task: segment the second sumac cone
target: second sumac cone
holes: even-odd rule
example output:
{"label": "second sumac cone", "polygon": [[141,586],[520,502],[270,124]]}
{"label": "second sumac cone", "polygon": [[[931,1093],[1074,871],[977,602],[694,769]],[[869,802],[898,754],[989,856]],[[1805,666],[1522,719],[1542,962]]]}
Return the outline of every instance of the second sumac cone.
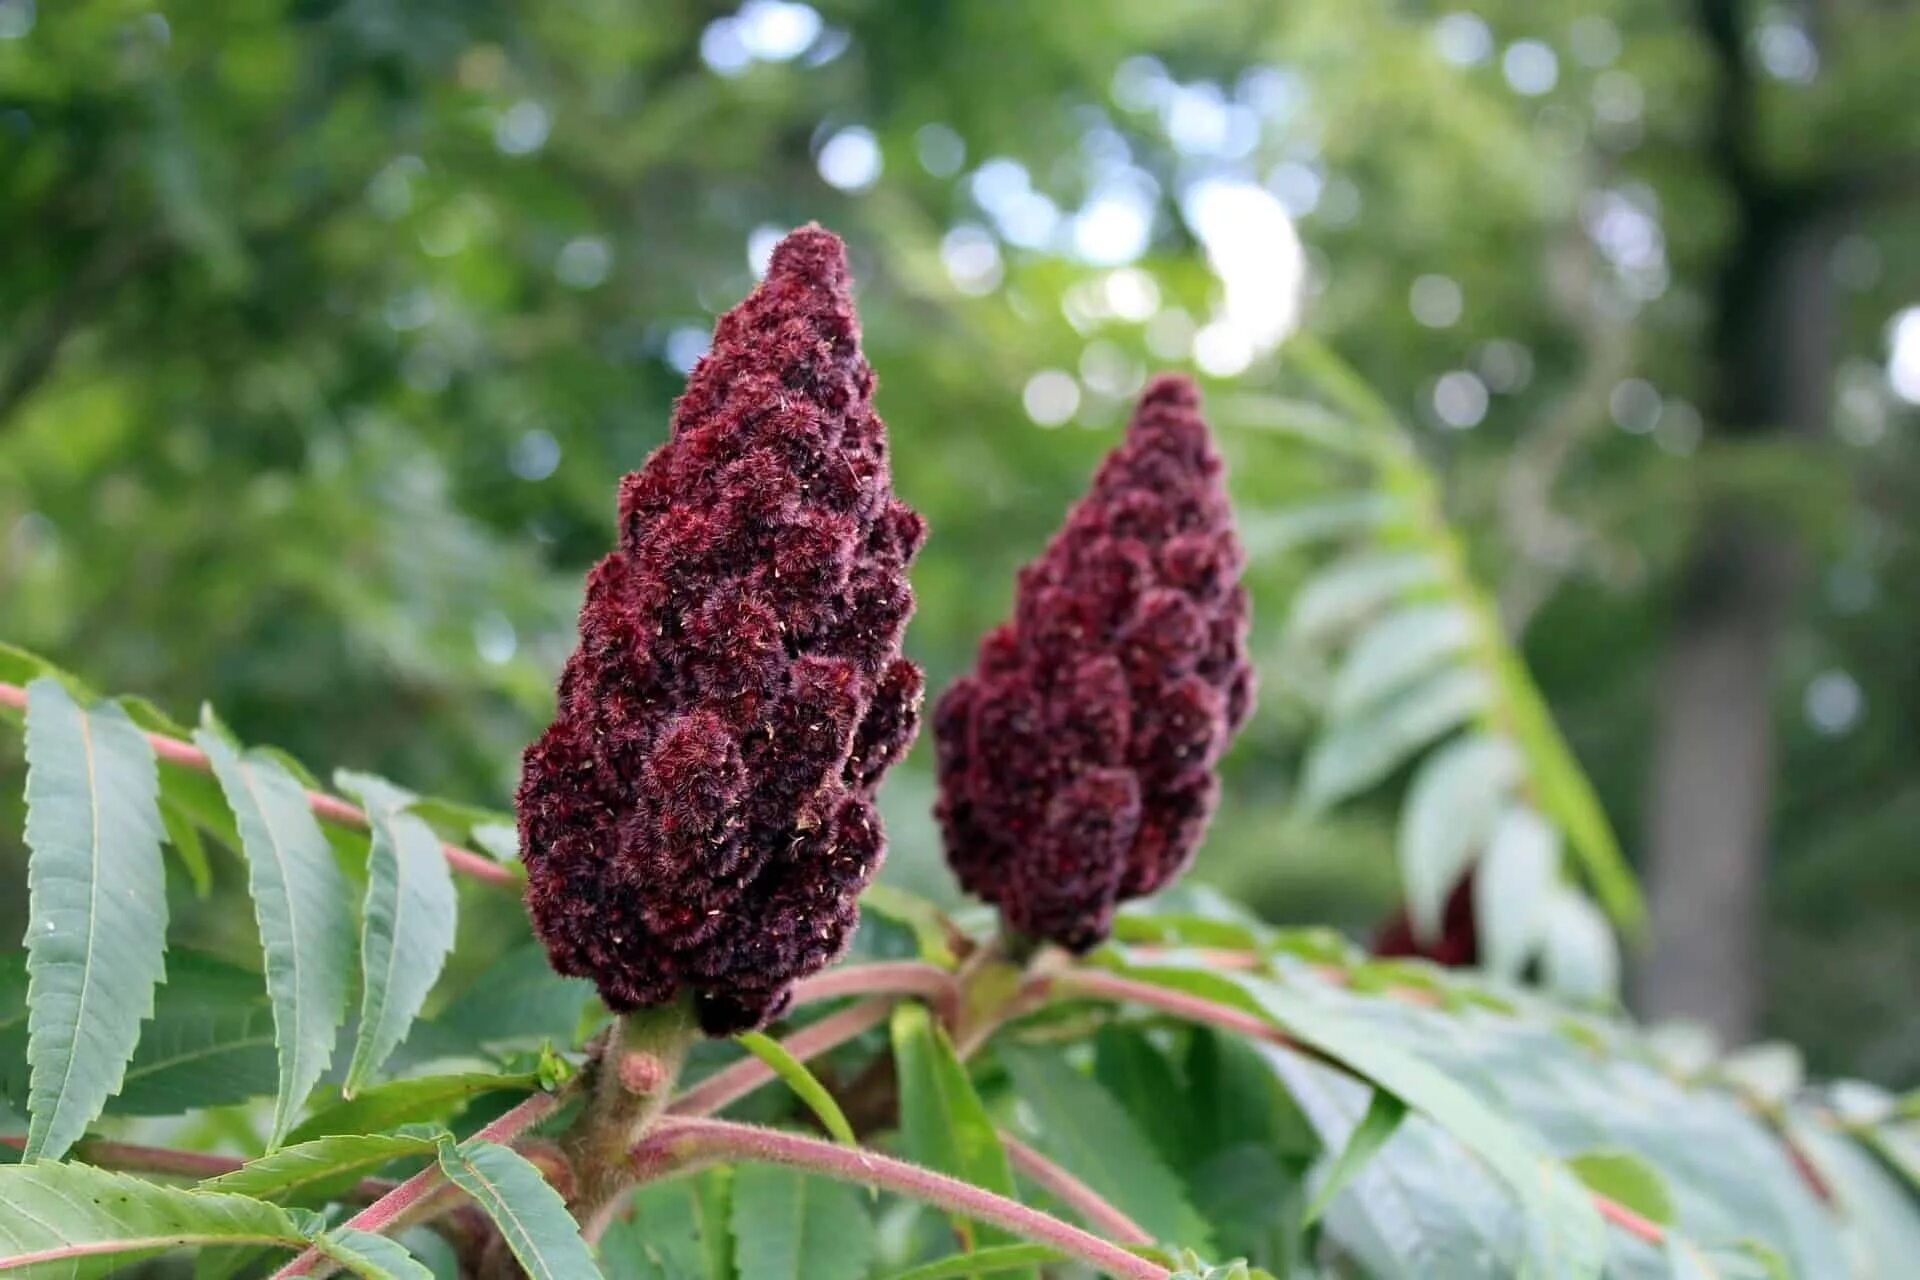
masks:
{"label": "second sumac cone", "polygon": [[1243,556],[1196,388],[1185,378],[1163,375],[1145,389],[1124,440],[1101,464],[1091,486],[1041,556],[1019,574],[1015,616],[984,638],[976,668],[942,695],[934,718],[941,790],[937,809],[950,862],[965,889],[997,905],[1011,931],[1083,951],[1106,937],[1118,901],[1155,892],[1188,864],[1216,803],[1215,762],[1252,707],[1253,675],[1245,650],[1250,605],[1239,579]]}
{"label": "second sumac cone", "polygon": [[778,245],[762,285],[721,319],[674,412],[670,439],[620,486],[618,547],[592,569],[580,618],[580,640],[560,679],[557,719],[527,751],[517,805],[532,921],[559,972],[591,978],[616,1011],[664,1004],[691,990],[703,1028],[717,1035],[761,1024],[785,1007],[792,983],[837,958],[857,921],[857,897],[880,862],[885,842],[872,800],[880,776],[905,750],[916,730],[923,678],[899,650],[912,601],[905,570],[924,538],[924,521],[892,494],[884,426],[870,405],[875,377],[861,353],[843,246],[831,233],[807,226]]}

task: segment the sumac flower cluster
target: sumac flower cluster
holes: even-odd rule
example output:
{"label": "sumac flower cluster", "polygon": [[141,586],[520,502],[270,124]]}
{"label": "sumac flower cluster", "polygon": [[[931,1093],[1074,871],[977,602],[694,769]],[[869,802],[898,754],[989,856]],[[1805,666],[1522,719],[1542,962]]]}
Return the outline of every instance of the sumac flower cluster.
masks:
{"label": "sumac flower cluster", "polygon": [[1190,861],[1216,800],[1215,761],[1250,711],[1254,678],[1244,649],[1250,607],[1239,578],[1243,557],[1197,392],[1185,378],[1164,375],[1146,388],[1123,443],[1102,462],[1091,487],[1040,557],[1019,574],[1015,617],[985,636],[975,670],[940,698],[935,717],[941,791],[938,809],[950,862],[964,887],[999,906],[1014,932],[1083,951],[1107,936],[1116,903],[1166,886]]}
{"label": "sumac flower cluster", "polygon": [[861,353],[843,246],[831,233],[808,226],[777,247],[763,284],[722,319],[673,414],[671,436],[619,490],[619,545],[592,570],[553,725],[527,750],[517,800],[531,916],[557,970],[591,978],[616,1011],[663,1004],[691,990],[703,1028],[716,1035],[762,1023],[785,1007],[792,982],[837,958],[857,919],[856,901],[885,849],[872,792],[916,732],[923,677],[899,652],[912,601],[905,570],[924,538],[924,521],[892,494],[884,426],[870,405],[875,376]]}

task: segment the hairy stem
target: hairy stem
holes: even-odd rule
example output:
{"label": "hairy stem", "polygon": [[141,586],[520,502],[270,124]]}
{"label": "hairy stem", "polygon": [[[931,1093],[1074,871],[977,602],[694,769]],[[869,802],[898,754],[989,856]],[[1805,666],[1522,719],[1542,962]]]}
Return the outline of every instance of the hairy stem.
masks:
{"label": "hairy stem", "polygon": [[642,1180],[651,1180],[710,1160],[739,1160],[773,1164],[900,1193],[954,1214],[998,1227],[1035,1242],[1049,1244],[1103,1272],[1129,1280],[1170,1280],[1168,1270],[1068,1223],[978,1187],[901,1160],[808,1137],[755,1126],[702,1118],[666,1117],[632,1151],[634,1165]]}
{"label": "hairy stem", "polygon": [[[790,1034],[780,1044],[800,1062],[805,1062],[858,1036],[885,1021],[895,1002],[887,996],[877,996],[852,1005]],[[775,1078],[772,1068],[758,1057],[748,1056],[712,1074],[673,1100],[669,1108],[671,1114],[699,1116],[717,1112]]]}
{"label": "hairy stem", "polygon": [[584,1086],[590,1091],[585,1105],[561,1137],[560,1144],[575,1179],[571,1207],[589,1243],[599,1238],[624,1192],[633,1184],[629,1151],[651,1123],[666,1110],[688,1050],[700,1034],[690,1000],[683,999],[671,1005],[625,1014],[614,1024]]}
{"label": "hairy stem", "polygon": [[[451,843],[442,843],[443,854],[453,869],[473,878],[512,887],[518,887],[519,877],[514,869],[485,856]],[[190,743],[158,733],[146,733],[146,737],[159,760],[201,772],[211,772],[211,764],[204,752]],[[370,823],[364,811],[337,797],[317,790],[308,790],[305,797],[316,816],[340,826],[366,829]],[[26,692],[21,686],[0,682],[0,705],[24,710],[27,702]]]}
{"label": "hairy stem", "polygon": [[1124,1244],[1151,1245],[1156,1243],[1150,1233],[1068,1171],[1003,1130],[1000,1141],[1014,1169],[1051,1194],[1087,1223]]}
{"label": "hairy stem", "polygon": [[[346,1226],[377,1234],[416,1221],[426,1204],[440,1188],[444,1179],[436,1163],[415,1174],[347,1221]],[[507,1144],[549,1116],[561,1102],[559,1094],[539,1093],[528,1098],[477,1132],[475,1138]],[[326,1276],[338,1267],[315,1248],[309,1248],[276,1274],[274,1280],[297,1276]]]}

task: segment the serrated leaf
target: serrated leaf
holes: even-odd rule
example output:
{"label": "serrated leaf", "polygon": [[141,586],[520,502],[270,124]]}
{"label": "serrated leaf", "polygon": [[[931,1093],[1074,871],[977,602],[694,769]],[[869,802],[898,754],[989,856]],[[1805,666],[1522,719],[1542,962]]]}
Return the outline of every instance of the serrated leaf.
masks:
{"label": "serrated leaf", "polygon": [[1474,912],[1481,963],[1495,975],[1516,979],[1538,948],[1548,923],[1547,906],[1560,876],[1560,844],[1558,832],[1536,812],[1519,805],[1510,808],[1498,819],[1476,871],[1473,886]]}
{"label": "serrated leaf", "polygon": [[[1163,964],[1128,968],[1133,976],[1184,990],[1264,1018],[1281,1031],[1419,1110],[1485,1163],[1515,1195],[1539,1235],[1537,1256],[1548,1266],[1576,1276],[1598,1276],[1604,1254],[1604,1231],[1598,1216],[1573,1179],[1534,1139],[1460,1083],[1360,1024],[1306,1000],[1274,983],[1246,975],[1221,973],[1197,967]],[[1268,1044],[1261,1051],[1281,1052]]]}
{"label": "serrated leaf", "polygon": [[1211,1248],[1211,1228],[1190,1205],[1183,1187],[1124,1109],[1096,1082],[1051,1053],[1003,1044],[995,1052],[1036,1123],[1035,1142],[1044,1152],[1161,1242]]}
{"label": "serrated leaf", "polygon": [[[1366,1275],[1412,1280],[1443,1276],[1506,1275],[1518,1268],[1522,1221],[1519,1208],[1492,1175],[1431,1120],[1416,1113],[1406,1117],[1376,1156],[1356,1171],[1345,1192],[1330,1198],[1320,1229]],[[1267,1045],[1263,1059],[1301,1107],[1329,1150],[1349,1147],[1377,1090],[1302,1056]]]}
{"label": "serrated leaf", "polygon": [[1797,1150],[1811,1163],[1832,1192],[1842,1219],[1847,1223],[1857,1250],[1869,1265],[1864,1274],[1878,1278],[1910,1276],[1915,1259],[1920,1259],[1920,1211],[1903,1183],[1848,1136],[1833,1131],[1809,1115],[1790,1109],[1785,1120],[1786,1133]]}
{"label": "serrated leaf", "polygon": [[286,1146],[273,1153],[247,1163],[242,1168],[201,1182],[203,1190],[231,1192],[283,1203],[320,1203],[352,1187],[362,1176],[399,1158],[436,1154],[437,1136],[377,1135],[339,1135]]}
{"label": "serrated leaf", "polygon": [[405,1037],[439,975],[455,940],[457,896],[438,836],[424,820],[405,811],[410,795],[371,776],[340,776],[337,780],[366,808],[372,833],[361,933],[362,1007],[354,1051],[342,1089],[350,1097],[376,1072]]}
{"label": "serrated leaf", "polygon": [[1544,909],[1542,960],[1542,975],[1549,989],[1573,999],[1610,1000],[1618,993],[1620,966],[1618,946],[1607,920],[1589,901],[1574,890],[1561,885],[1549,896]]}
{"label": "serrated leaf", "polygon": [[1567,1165],[1586,1186],[1657,1224],[1671,1227],[1677,1220],[1672,1194],[1659,1170],[1635,1153],[1617,1148],[1604,1148],[1578,1154],[1567,1158]]}
{"label": "serrated leaf", "polygon": [[323,1254],[366,1280],[433,1280],[433,1272],[395,1240],[351,1227],[340,1226],[313,1241]]}
{"label": "serrated leaf", "polygon": [[477,1139],[458,1144],[444,1137],[438,1147],[441,1171],[487,1214],[532,1280],[585,1280],[602,1275],[563,1199],[545,1179],[537,1167],[509,1147]]}
{"label": "serrated leaf", "polygon": [[859,1280],[867,1274],[873,1253],[873,1228],[862,1193],[852,1186],[808,1176],[777,1166],[743,1165],[734,1174],[731,1219],[738,1273],[753,1280]]}
{"label": "serrated leaf", "polygon": [[1478,849],[1482,847],[1509,792],[1522,777],[1522,759],[1517,748],[1504,738],[1480,734],[1459,736],[1432,753],[1422,764],[1412,780],[1398,830],[1398,857],[1409,916],[1416,937],[1429,943],[1440,937],[1446,901]]}
{"label": "serrated leaf", "polygon": [[1371,551],[1349,556],[1311,578],[1297,593],[1285,630],[1291,642],[1306,645],[1321,644],[1357,626],[1404,595],[1417,590],[1434,587],[1444,582],[1444,566],[1438,558],[1425,552]]}
{"label": "serrated leaf", "polygon": [[206,753],[238,823],[265,960],[267,983],[274,1013],[280,1074],[268,1146],[277,1147],[292,1126],[294,1113],[328,1066],[347,1003],[353,931],[347,884],[334,861],[332,849],[308,805],[305,787],[277,761],[256,750],[243,756],[210,724],[195,732],[194,741]]}
{"label": "serrated leaf", "polygon": [[56,679],[40,675],[29,684],[26,722],[29,919],[27,938],[30,1127],[24,1157],[58,1159],[80,1137],[122,1083],[144,1019],[152,1014],[154,986],[163,980],[167,912],[157,769],[150,744],[122,709],[110,703],[85,710]]}
{"label": "serrated leaf", "polygon": [[[892,1015],[891,1036],[900,1096],[900,1132],[906,1155],[915,1162],[1010,1198],[1016,1198],[1013,1174],[998,1133],[945,1033],[921,1004],[908,1002],[897,1005]],[[1013,1243],[1016,1238],[999,1229],[955,1217],[954,1229],[968,1246]]]}
{"label": "serrated leaf", "polygon": [[1398,1129],[1407,1112],[1406,1104],[1390,1093],[1376,1087],[1372,1092],[1367,1108],[1325,1175],[1302,1217],[1302,1226],[1311,1226],[1340,1193],[1368,1164]]}
{"label": "serrated leaf", "polygon": [[1354,641],[1333,680],[1326,703],[1329,717],[1346,717],[1428,675],[1469,647],[1475,635],[1474,614],[1456,602],[1442,600],[1415,603],[1396,609],[1370,624]]}
{"label": "serrated leaf", "polygon": [[747,1032],[736,1036],[736,1041],[770,1068],[816,1116],[834,1140],[848,1146],[856,1146],[856,1139],[846,1118],[830,1093],[803,1063],[776,1041],[761,1033]]}
{"label": "serrated leaf", "polygon": [[393,1058],[396,1067],[414,1067],[437,1059],[493,1056],[508,1049],[535,1049],[548,1040],[567,1048],[576,1042],[583,1009],[596,1002],[591,982],[554,973],[544,948],[536,942],[511,947],[481,971],[474,981],[435,1016],[415,1023],[412,1033]]}
{"label": "serrated leaf", "polygon": [[1376,784],[1409,756],[1482,711],[1492,690],[1485,675],[1475,668],[1453,668],[1436,673],[1350,719],[1332,723],[1311,749],[1303,773],[1300,803],[1310,811],[1319,811]]}
{"label": "serrated leaf", "polygon": [[725,1170],[712,1170],[701,1174],[645,1184],[630,1196],[627,1212],[615,1218],[601,1238],[599,1250],[602,1266],[611,1280],[730,1280],[732,1244],[728,1216],[730,1174]]}
{"label": "serrated leaf", "polygon": [[355,1098],[315,1111],[288,1135],[288,1143],[300,1143],[331,1135],[375,1133],[408,1124],[444,1122],[460,1112],[473,1099],[485,1093],[507,1092],[525,1095],[540,1090],[540,1081],[535,1073],[463,1072],[391,1081],[362,1090]]}
{"label": "serrated leaf", "polygon": [[185,1245],[201,1250],[224,1245],[267,1244],[301,1248],[306,1242],[300,1223],[283,1208],[239,1196],[188,1191],[82,1165],[44,1162],[0,1167],[0,1273],[29,1280],[82,1280],[107,1275],[132,1262]]}
{"label": "serrated leaf", "polygon": [[1018,1244],[992,1247],[938,1259],[895,1274],[889,1280],[952,1280],[956,1278],[1029,1270],[1034,1267],[1066,1260],[1066,1255],[1048,1246],[1032,1244]]}
{"label": "serrated leaf", "polygon": [[201,1108],[242,1102],[274,1092],[278,1076],[271,1011],[258,975],[196,952],[174,949],[169,956],[169,980],[157,993],[154,1013],[129,1064],[121,1092],[106,1108],[114,1115],[175,1115]]}

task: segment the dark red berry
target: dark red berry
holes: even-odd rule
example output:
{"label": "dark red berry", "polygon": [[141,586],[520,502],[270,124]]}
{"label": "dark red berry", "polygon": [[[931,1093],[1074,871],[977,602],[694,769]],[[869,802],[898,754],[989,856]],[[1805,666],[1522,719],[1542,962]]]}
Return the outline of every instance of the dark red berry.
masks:
{"label": "dark red berry", "polygon": [[705,1030],[717,1035],[761,1024],[785,1007],[792,983],[836,959],[857,921],[857,899],[885,852],[872,792],[917,731],[923,677],[899,652],[912,597],[904,571],[924,538],[924,521],[892,494],[884,427],[870,405],[875,376],[861,353],[843,245],[812,225],[790,234],[774,252],[764,283],[722,319],[674,412],[670,439],[620,485],[619,544],[589,575],[577,649],[564,667],[555,722],[526,752],[517,803],[533,922],[559,972],[591,978],[616,1011],[662,1004],[691,989]]}
{"label": "dark red berry", "polygon": [[1188,379],[1163,375],[1146,388],[1123,443],[1101,463],[1091,487],[1040,557],[1020,572],[1014,620],[986,636],[974,670],[941,697],[934,717],[941,792],[937,809],[950,862],[964,887],[999,906],[1009,929],[1083,951],[1106,937],[1117,902],[1155,892],[1187,866],[1209,819],[1217,792],[1214,764],[1251,709],[1254,676],[1247,659],[1248,598],[1238,580],[1244,559],[1197,392]]}

